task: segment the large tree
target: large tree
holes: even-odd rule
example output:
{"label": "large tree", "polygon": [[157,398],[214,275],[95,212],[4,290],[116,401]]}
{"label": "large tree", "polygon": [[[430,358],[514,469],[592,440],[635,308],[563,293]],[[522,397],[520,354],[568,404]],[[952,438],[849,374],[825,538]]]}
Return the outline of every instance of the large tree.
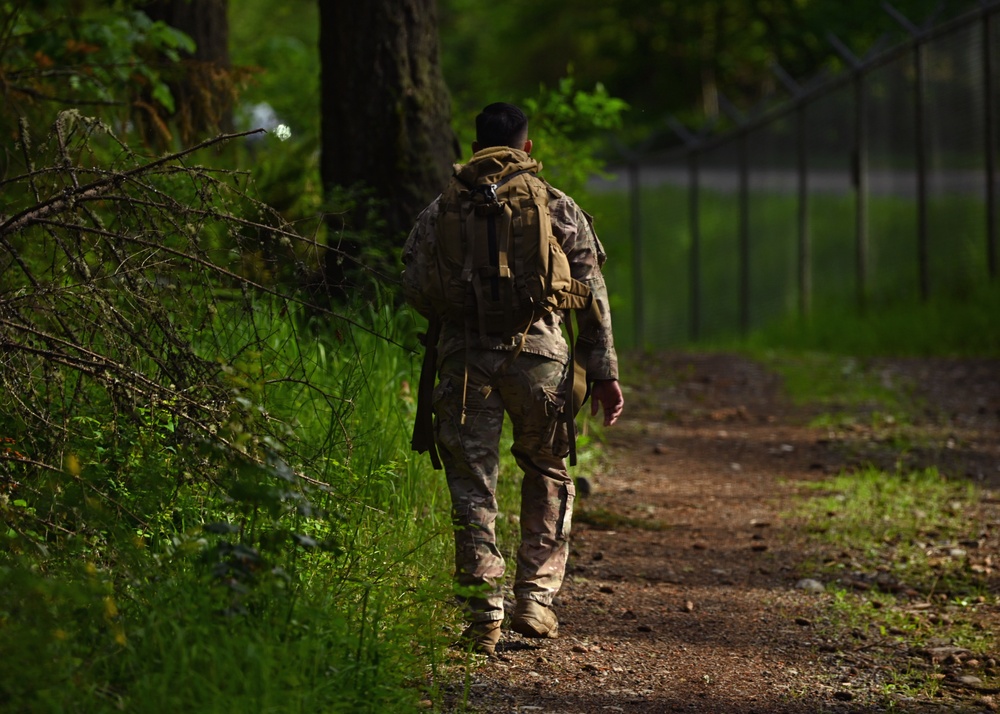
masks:
{"label": "large tree", "polygon": [[232,129],[232,110],[235,95],[229,49],[228,0],[151,0],[142,7],[145,12],[153,21],[160,21],[183,32],[193,40],[195,45],[193,52],[185,52],[177,73],[169,83],[174,97],[174,120],[180,131],[182,143],[187,144],[205,135]]}
{"label": "large tree", "polygon": [[382,202],[380,233],[392,237],[409,228],[419,211],[441,190],[459,150],[450,123],[450,99],[440,67],[436,0],[320,0],[321,105],[321,177],[326,191],[363,184]]}

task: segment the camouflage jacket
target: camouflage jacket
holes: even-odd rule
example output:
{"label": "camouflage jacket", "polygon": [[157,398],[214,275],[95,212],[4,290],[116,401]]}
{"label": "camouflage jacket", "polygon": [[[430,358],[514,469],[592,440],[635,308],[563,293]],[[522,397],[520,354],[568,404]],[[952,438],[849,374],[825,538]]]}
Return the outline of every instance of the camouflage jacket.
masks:
{"label": "camouflage jacket", "polygon": [[[549,207],[553,233],[569,259],[572,276],[588,285],[599,309],[600,320],[587,311],[579,311],[578,347],[586,347],[588,354],[586,366],[588,381],[618,378],[618,362],[614,346],[608,295],[601,269],[606,259],[606,254],[593,228],[591,218],[566,194],[550,186]],[[404,298],[419,312],[428,318],[428,307],[422,299],[413,275],[415,247],[435,230],[439,197],[421,212],[403,248],[402,259],[404,264],[403,281]],[[556,311],[537,321],[529,328],[522,351],[543,356],[566,363],[570,356],[562,325],[565,315]],[[438,350],[439,362],[448,356],[467,347],[467,335],[463,325],[444,323],[442,327]],[[474,336],[472,347],[491,350],[515,350],[520,334],[512,338]]]}

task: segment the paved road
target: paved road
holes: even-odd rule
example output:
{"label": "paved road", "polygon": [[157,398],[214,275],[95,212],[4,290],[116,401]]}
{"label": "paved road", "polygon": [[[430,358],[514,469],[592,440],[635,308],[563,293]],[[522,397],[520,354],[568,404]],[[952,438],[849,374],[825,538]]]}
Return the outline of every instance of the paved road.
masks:
{"label": "paved road", "polygon": [[[930,195],[953,194],[975,196],[984,196],[986,188],[986,172],[981,170],[942,170],[929,173],[927,187]],[[913,171],[878,170],[869,172],[869,193],[873,195],[894,195],[913,199],[917,193],[917,174]],[[763,190],[792,194],[798,192],[798,174],[795,170],[775,169],[757,169],[750,172],[750,186],[752,190]],[[850,171],[815,169],[808,172],[808,188],[811,193],[838,195],[846,195],[854,191]],[[700,188],[734,194],[739,188],[739,174],[737,168],[706,168],[699,169]],[[690,177],[686,167],[643,167],[640,171],[640,181],[645,186],[669,185],[687,187]],[[595,179],[589,184],[592,191],[599,192],[626,189],[628,184],[627,168],[616,167],[609,171],[615,176],[611,179]]]}

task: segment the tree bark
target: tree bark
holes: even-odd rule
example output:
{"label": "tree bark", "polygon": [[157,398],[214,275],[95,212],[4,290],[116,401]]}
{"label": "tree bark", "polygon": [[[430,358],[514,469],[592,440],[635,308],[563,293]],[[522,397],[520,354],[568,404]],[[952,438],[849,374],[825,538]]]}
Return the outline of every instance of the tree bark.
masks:
{"label": "tree bark", "polygon": [[186,57],[181,66],[182,72],[178,78],[169,82],[175,101],[174,119],[181,134],[182,143],[187,144],[213,133],[228,132],[233,129],[232,112],[235,94],[229,48],[228,0],[152,0],[142,8],[153,21],[162,21],[190,36],[196,45],[195,53]]}
{"label": "tree bark", "polygon": [[321,178],[328,193],[336,186],[347,187],[363,184],[384,201],[384,233],[393,240],[411,226],[418,212],[441,191],[459,152],[450,123],[450,99],[440,66],[436,0],[320,0],[321,106]]}

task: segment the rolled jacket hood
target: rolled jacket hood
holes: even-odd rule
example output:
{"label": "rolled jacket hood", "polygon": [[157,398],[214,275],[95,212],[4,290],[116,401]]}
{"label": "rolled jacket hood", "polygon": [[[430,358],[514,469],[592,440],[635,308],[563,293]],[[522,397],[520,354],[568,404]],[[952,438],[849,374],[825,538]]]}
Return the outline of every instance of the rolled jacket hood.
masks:
{"label": "rolled jacket hood", "polygon": [[524,151],[508,147],[489,147],[474,154],[468,163],[454,165],[454,173],[459,179],[468,184],[473,185],[497,182],[504,177],[517,171],[528,170],[537,174],[542,168],[542,164],[534,159]]}

